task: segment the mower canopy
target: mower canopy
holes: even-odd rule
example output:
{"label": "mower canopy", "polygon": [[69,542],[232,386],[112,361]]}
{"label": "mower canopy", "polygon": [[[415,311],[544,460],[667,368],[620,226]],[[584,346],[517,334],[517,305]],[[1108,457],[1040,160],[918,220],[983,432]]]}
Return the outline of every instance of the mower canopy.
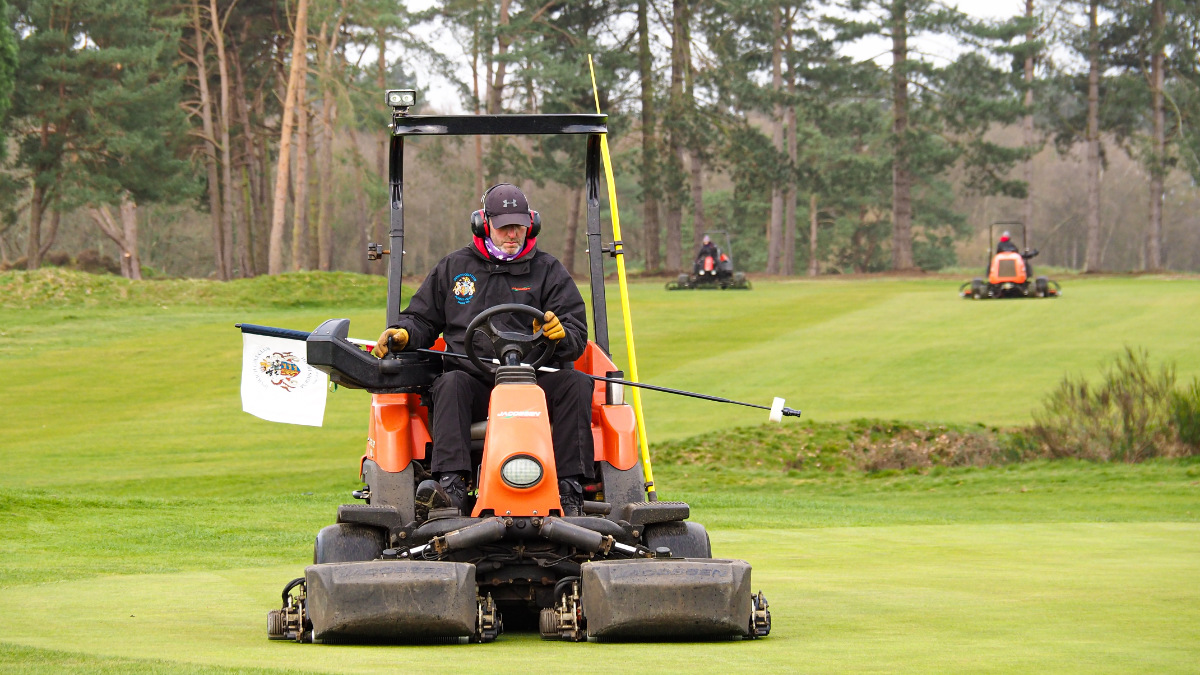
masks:
{"label": "mower canopy", "polygon": [[[752,591],[750,564],[738,559],[713,558],[706,528],[690,520],[690,507],[682,502],[658,501],[639,457],[636,418],[614,379],[622,377],[610,355],[603,257],[621,253],[620,246],[602,241],[600,214],[601,139],[607,132],[607,116],[597,114],[545,115],[420,116],[407,114],[412,99],[387,95],[392,115],[389,157],[389,244],[368,246],[372,259],[389,256],[387,323],[394,326],[400,312],[405,223],[403,167],[405,139],[413,135],[581,135],[586,154],[585,185],[593,337],[573,368],[598,378],[590,401],[596,481],[584,485],[583,516],[568,516],[559,499],[545,395],[536,384],[536,367],[548,359],[546,340],[497,329],[484,314],[471,324],[494,344],[498,363],[475,354],[449,355],[440,339],[432,351],[398,351],[377,359],[349,337],[349,319],[329,319],[306,336],[308,363],[328,373],[332,382],[371,393],[367,448],[358,465],[363,488],[353,492],[354,502],[338,506],[335,522],[317,533],[312,564],[283,588],[282,607],[268,613],[270,639],[315,642],[491,641],[503,632],[505,619],[538,629],[543,637],[557,639],[753,638],[769,634],[771,618],[765,597]],[[417,509],[414,488],[430,474],[429,387],[442,371],[443,358],[462,356],[496,372],[487,421],[471,426],[478,459],[463,509]],[[490,311],[540,316],[542,308],[505,304]]]}

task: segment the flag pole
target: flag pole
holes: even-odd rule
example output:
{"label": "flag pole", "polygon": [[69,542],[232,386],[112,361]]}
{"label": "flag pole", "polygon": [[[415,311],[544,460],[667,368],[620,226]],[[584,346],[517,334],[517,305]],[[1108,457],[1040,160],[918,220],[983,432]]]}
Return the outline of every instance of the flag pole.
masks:
{"label": "flag pole", "polygon": [[[631,315],[629,306],[623,243],[620,230],[619,215],[615,182],[607,140],[607,134],[600,135],[601,149],[609,198],[614,240],[612,255],[616,258],[620,296],[631,382],[639,382]],[[639,388],[634,387],[631,393],[638,432],[640,455],[644,471],[645,484],[648,501],[657,501]],[[589,53],[588,61],[597,113],[601,112],[592,57]]]}

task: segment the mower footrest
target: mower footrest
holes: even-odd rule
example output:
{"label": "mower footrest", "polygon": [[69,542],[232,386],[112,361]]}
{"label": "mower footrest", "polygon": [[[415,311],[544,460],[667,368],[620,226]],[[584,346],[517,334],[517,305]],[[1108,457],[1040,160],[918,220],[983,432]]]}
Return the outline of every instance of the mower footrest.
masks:
{"label": "mower footrest", "polygon": [[337,514],[337,522],[367,525],[387,529],[403,525],[399,511],[395,506],[378,506],[354,504],[343,504],[338,507]]}
{"label": "mower footrest", "polygon": [[658,502],[640,502],[627,505],[622,518],[632,525],[637,526],[656,523],[685,520],[690,516],[690,506],[684,502],[656,501]]}
{"label": "mower footrest", "polygon": [[603,561],[584,563],[581,575],[581,602],[588,637],[626,639],[680,638],[699,639],[719,639],[739,636],[752,637],[753,596],[751,589],[751,567],[742,560],[666,558]]}
{"label": "mower footrest", "polygon": [[332,563],[311,565],[305,569],[307,592],[307,613],[312,623],[314,641],[336,642],[362,639],[399,642],[418,641],[433,638],[469,637],[475,633],[477,613],[476,567],[469,563],[376,560],[365,562]]}

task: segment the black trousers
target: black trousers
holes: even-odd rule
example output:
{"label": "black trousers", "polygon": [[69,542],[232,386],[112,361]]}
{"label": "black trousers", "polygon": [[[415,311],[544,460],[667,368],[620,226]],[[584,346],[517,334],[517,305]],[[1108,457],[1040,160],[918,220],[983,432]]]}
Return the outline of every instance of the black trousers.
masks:
{"label": "black trousers", "polygon": [[[432,400],[430,418],[433,443],[431,467],[435,473],[457,471],[474,473],[470,444],[470,423],[486,420],[492,387],[465,371],[451,370],[438,377],[433,384],[430,392]],[[594,446],[591,428],[591,402],[594,384],[588,376],[574,369],[538,373],[538,383],[546,395],[558,477],[582,476],[588,479],[593,478]]]}

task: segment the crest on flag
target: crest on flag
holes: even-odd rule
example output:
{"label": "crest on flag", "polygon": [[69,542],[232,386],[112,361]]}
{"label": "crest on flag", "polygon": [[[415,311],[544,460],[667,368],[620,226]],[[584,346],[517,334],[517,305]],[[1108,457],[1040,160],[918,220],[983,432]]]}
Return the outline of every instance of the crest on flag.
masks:
{"label": "crest on flag", "polygon": [[[281,352],[275,351],[259,359],[259,369],[271,385],[290,391],[301,384],[296,381],[302,372],[299,365],[299,358],[291,352]],[[259,351],[266,352],[266,348]]]}

